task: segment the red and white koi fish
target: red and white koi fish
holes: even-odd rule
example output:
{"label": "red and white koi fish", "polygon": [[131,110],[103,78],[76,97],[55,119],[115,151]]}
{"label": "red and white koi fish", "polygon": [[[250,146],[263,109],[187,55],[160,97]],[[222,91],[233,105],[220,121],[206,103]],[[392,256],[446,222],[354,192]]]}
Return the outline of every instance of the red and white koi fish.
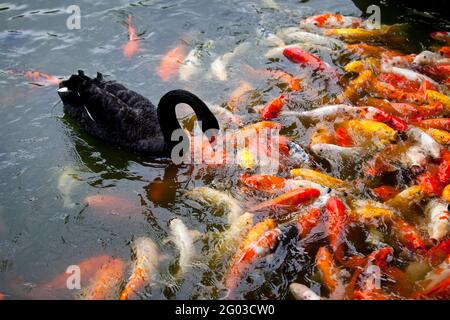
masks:
{"label": "red and white koi fish", "polygon": [[132,23],[132,18],[130,14],[128,17],[127,25],[128,37],[128,41],[123,47],[123,53],[125,57],[129,59],[133,57],[137,52],[139,50],[140,44],[139,38],[137,34],[136,30]]}
{"label": "red and white koi fish", "polygon": [[450,63],[450,59],[449,58],[445,58],[445,48],[443,52],[444,53],[439,53],[428,51],[427,50],[422,52],[416,56],[414,57],[413,62],[414,64],[421,65],[433,65],[446,64]]}
{"label": "red and white koi fish", "polygon": [[[386,300],[394,298],[384,292],[379,286],[381,279],[381,274],[386,272],[393,253],[393,249],[389,247],[384,247],[373,252],[367,257],[367,261],[364,269],[355,271],[354,277],[357,283],[354,285],[358,288],[354,288],[353,294],[353,298],[359,300]],[[377,269],[370,268],[375,265]],[[380,273],[373,271],[375,270],[380,270]]]}
{"label": "red and white koi fish", "polygon": [[91,281],[89,286],[83,294],[82,294],[81,298],[85,300],[109,300],[117,298],[117,291],[120,284],[123,278],[125,269],[125,263],[120,259],[111,260],[105,264],[96,272]]}
{"label": "red and white koi fish", "polygon": [[450,32],[448,31],[437,31],[439,32],[434,32],[430,34],[431,38],[432,38],[439,41],[446,42],[450,41]]}
{"label": "red and white koi fish", "polygon": [[450,255],[450,239],[446,239],[437,244],[428,250],[426,255],[429,262],[431,266],[436,266],[443,262],[446,258],[446,257]]}
{"label": "red and white koi fish", "polygon": [[142,293],[144,286],[150,282],[155,275],[157,268],[159,262],[163,259],[159,253],[158,247],[156,245],[150,238],[144,237],[136,239],[133,243],[133,250],[135,258],[131,274],[125,287],[120,295],[120,300],[126,300],[136,298],[139,293]]}
{"label": "red and white koi fish", "polygon": [[318,28],[348,28],[353,27],[351,28],[361,27],[363,24],[363,19],[356,17],[345,16],[338,14],[328,13],[312,16],[305,19],[300,22],[300,26],[306,29],[310,30],[314,30]]}
{"label": "red and white koi fish", "polygon": [[424,280],[420,282],[421,288],[413,296],[418,299],[450,299],[450,256],[449,254],[445,260],[426,275]]}
{"label": "red and white koi fish", "polygon": [[179,69],[185,58],[186,44],[183,42],[178,45],[167,52],[163,57],[156,71],[156,72],[162,81],[168,81],[178,74]]}
{"label": "red and white koi fish", "polygon": [[237,287],[243,275],[253,263],[254,263],[259,259],[266,256],[274,251],[278,245],[281,234],[281,230],[276,227],[276,223],[271,219],[267,219],[257,224],[250,230],[241,247],[232,260],[232,263],[226,276],[225,283],[230,296]]}

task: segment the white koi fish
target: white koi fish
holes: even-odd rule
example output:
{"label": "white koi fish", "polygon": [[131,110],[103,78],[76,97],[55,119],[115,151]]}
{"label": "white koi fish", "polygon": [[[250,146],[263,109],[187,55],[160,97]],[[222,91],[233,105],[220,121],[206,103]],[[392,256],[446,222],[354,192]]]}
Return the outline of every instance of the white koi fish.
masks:
{"label": "white koi fish", "polygon": [[65,167],[59,177],[57,186],[59,190],[63,197],[63,206],[66,208],[72,208],[76,205],[72,200],[71,195],[73,191],[80,182],[76,179],[76,174],[74,170],[69,167]]}
{"label": "white koi fish", "polygon": [[425,213],[427,217],[429,222],[428,227],[428,233],[431,238],[438,241],[447,236],[450,231],[450,222],[449,203],[444,202],[436,199],[432,199],[427,205],[425,209]]}
{"label": "white koi fish", "polygon": [[441,150],[442,149],[441,145],[437,142],[429,135],[423,131],[417,128],[413,127],[413,128],[408,129],[407,133],[408,137],[417,142],[417,143],[420,148],[426,152],[426,154],[430,156],[435,159],[439,159],[440,158]]}
{"label": "white koi fish", "polygon": [[302,284],[296,283],[292,283],[289,285],[289,289],[292,294],[296,300],[321,300],[323,299],[312,290],[306,286]]}
{"label": "white koi fish", "polygon": [[180,219],[174,219],[169,222],[170,235],[169,240],[175,244],[179,251],[179,266],[180,270],[179,275],[184,274],[191,265],[193,260],[196,255],[194,244],[195,239],[201,235],[201,233],[195,230],[189,230],[185,225]]}

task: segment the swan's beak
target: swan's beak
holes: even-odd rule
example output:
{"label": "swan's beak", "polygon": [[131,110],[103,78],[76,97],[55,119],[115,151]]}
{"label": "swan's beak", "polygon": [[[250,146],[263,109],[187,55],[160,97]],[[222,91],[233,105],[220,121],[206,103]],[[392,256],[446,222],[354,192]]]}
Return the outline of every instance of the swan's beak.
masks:
{"label": "swan's beak", "polygon": [[59,93],[68,93],[69,91],[70,90],[66,87],[63,87],[59,89],[56,91]]}

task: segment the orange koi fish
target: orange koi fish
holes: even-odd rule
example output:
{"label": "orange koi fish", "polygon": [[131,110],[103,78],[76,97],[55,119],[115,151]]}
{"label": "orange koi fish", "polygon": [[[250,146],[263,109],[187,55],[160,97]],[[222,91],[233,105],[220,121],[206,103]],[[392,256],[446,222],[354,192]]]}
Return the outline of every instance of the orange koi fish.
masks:
{"label": "orange koi fish", "polygon": [[334,263],[332,256],[329,250],[325,247],[321,247],[316,254],[316,258],[315,262],[317,267],[321,273],[322,279],[323,282],[330,292],[333,293],[337,289],[340,284],[339,270]]}
{"label": "orange koi fish", "polygon": [[177,46],[167,52],[162,59],[156,71],[158,75],[162,81],[168,81],[178,74],[178,71],[185,58],[186,44],[183,42]]}
{"label": "orange koi fish", "polygon": [[265,210],[272,208],[277,208],[294,209],[301,205],[307,204],[319,197],[321,193],[319,190],[311,188],[295,189],[273,199],[268,200],[258,205],[254,206],[249,209],[249,212],[255,212]]}
{"label": "orange koi fish", "polygon": [[83,298],[83,299],[88,300],[105,300],[114,299],[117,289],[123,277],[125,269],[125,263],[119,259],[115,259],[111,260],[105,264],[97,271],[93,277],[89,286]]}
{"label": "orange koi fish", "polygon": [[367,119],[385,123],[386,124],[390,127],[398,131],[399,132],[403,132],[407,130],[408,126],[406,122],[399,118],[395,116],[377,108],[373,107],[368,107],[363,110],[362,116]]}
{"label": "orange koi fish", "polygon": [[95,195],[91,196],[86,196],[85,201],[89,207],[94,209],[95,211],[117,215],[128,214],[133,212],[139,210],[139,206],[136,205],[129,201],[129,200],[122,197],[111,195]]}
{"label": "orange koi fish", "polygon": [[297,221],[297,227],[299,231],[299,233],[301,237],[302,238],[306,237],[316,225],[320,222],[320,218],[322,213],[322,210],[317,208],[313,208],[309,210],[304,214],[300,215]]}
{"label": "orange koi fish", "polygon": [[325,206],[325,211],[327,218],[326,223],[328,234],[329,241],[332,248],[334,252],[337,252],[339,247],[342,242],[348,217],[344,203],[339,199],[335,197],[330,197]]}
{"label": "orange koi fish", "polygon": [[348,50],[353,53],[363,57],[372,57],[381,58],[382,56],[386,57],[390,57],[401,56],[401,53],[397,51],[391,50],[389,50],[381,46],[377,46],[361,43],[357,43],[359,44],[349,44],[346,46],[347,50]]}
{"label": "orange koi fish", "polygon": [[415,124],[420,127],[427,128],[441,129],[440,130],[450,131],[450,118],[434,118],[432,119],[428,119],[416,121]]}
{"label": "orange koi fish", "polygon": [[123,47],[123,53],[125,57],[129,59],[135,55],[139,49],[140,44],[138,36],[135,28],[132,23],[132,18],[130,14],[128,17],[127,25],[128,35],[128,41]]}
{"label": "orange koi fish", "polygon": [[281,95],[270,102],[261,110],[260,115],[263,120],[269,120],[278,117],[281,111],[284,106],[284,97],[285,96]]}
{"label": "orange koi fish", "polygon": [[257,190],[269,192],[276,190],[284,189],[286,183],[286,179],[279,177],[267,174],[257,174],[253,175],[245,174],[241,177],[241,180],[244,184]]}
{"label": "orange koi fish", "polygon": [[[81,278],[81,285],[82,287],[86,286],[99,270],[108,263],[114,259],[106,255],[102,255],[88,258],[79,262],[75,264],[80,268]],[[67,279],[71,275],[65,272],[56,277],[51,281],[43,286],[44,291],[52,291],[62,289],[67,289]]]}
{"label": "orange koi fish", "polygon": [[267,219],[255,225],[249,232],[241,247],[233,258],[231,266],[227,273],[225,282],[227,289],[231,292],[237,287],[243,273],[258,259],[264,257],[273,252],[278,244],[281,233],[281,230],[276,227],[276,223],[271,219]]}
{"label": "orange koi fish", "polygon": [[299,64],[302,66],[307,66],[311,67],[315,71],[324,71],[332,73],[337,72],[331,66],[314,55],[301,49],[297,47],[288,47],[283,50],[283,55],[291,61]]}
{"label": "orange koi fish", "polygon": [[5,72],[8,74],[15,75],[19,75],[24,77],[33,81],[32,85],[33,84],[35,84],[39,86],[54,85],[59,85],[60,81],[61,81],[58,77],[45,73],[37,71],[27,70],[29,71],[17,70],[9,70]]}
{"label": "orange koi fish", "polygon": [[411,225],[405,221],[399,218],[394,218],[396,219],[392,219],[392,228],[401,243],[402,242],[410,251],[416,251],[420,253],[426,252],[426,245],[424,240],[414,226]]}
{"label": "orange koi fish", "polygon": [[373,193],[379,198],[384,201],[389,201],[387,200],[391,199],[401,191],[392,186],[386,185],[384,185],[373,189],[372,188]]}
{"label": "orange koi fish", "polygon": [[346,129],[344,128],[337,128],[335,131],[335,141],[336,145],[343,147],[351,147],[354,145],[353,140]]}
{"label": "orange koi fish", "polygon": [[444,46],[440,48],[439,53],[440,54],[444,57],[450,58],[450,46]]}

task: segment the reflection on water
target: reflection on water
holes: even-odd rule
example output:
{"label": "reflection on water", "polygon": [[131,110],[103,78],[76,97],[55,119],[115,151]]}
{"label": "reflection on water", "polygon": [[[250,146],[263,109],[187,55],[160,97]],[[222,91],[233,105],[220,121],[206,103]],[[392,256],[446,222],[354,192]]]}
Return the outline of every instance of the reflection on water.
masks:
{"label": "reflection on water", "polygon": [[[218,233],[226,229],[226,216],[185,197],[185,191],[203,185],[228,191],[242,203],[248,204],[264,199],[259,195],[249,198],[241,192],[238,182],[243,171],[235,167],[176,166],[167,161],[153,161],[112,148],[84,134],[71,120],[64,116],[54,86],[39,87],[13,70],[37,70],[65,77],[79,69],[85,69],[91,76],[98,70],[148,97],[156,104],[164,92],[176,88],[192,90],[210,104],[225,105],[231,93],[245,80],[253,88],[236,109],[247,124],[256,120],[258,115],[253,107],[266,103],[278,95],[284,84],[245,71],[244,64],[253,68],[278,67],[295,74],[299,70],[276,59],[267,60],[264,56],[267,49],[261,38],[281,27],[297,25],[300,18],[319,12],[337,12],[350,15],[360,15],[361,11],[349,0],[290,1],[278,0],[279,9],[272,8],[257,0],[233,1],[204,0],[200,1],[141,1],[78,1],[82,14],[82,30],[67,30],[66,23],[65,1],[20,1],[16,4],[0,4],[0,103],[1,117],[0,124],[0,290],[12,298],[75,298],[74,293],[63,289],[56,295],[43,291],[41,286],[64,272],[68,266],[93,256],[107,255],[130,261],[132,239],[146,235],[156,242],[167,259],[161,264],[156,286],[147,292],[149,297],[157,299],[199,299],[224,297],[223,278],[231,252],[218,258],[213,254],[218,245]],[[215,45],[202,56],[207,67],[216,58],[244,42],[250,43],[250,50],[229,65],[229,81],[208,80],[206,66],[190,81],[161,82],[155,73],[162,55],[182,40],[191,48],[213,41]],[[288,283],[307,274],[312,262],[306,260],[298,247],[286,238],[287,246],[280,246],[275,258],[253,275],[245,297],[269,299],[289,297],[287,290]],[[167,242],[169,221],[178,216],[189,228],[200,231],[205,236],[195,245],[202,258],[183,279],[175,279],[177,254],[174,245]],[[293,96],[289,108],[293,110],[309,109],[338,94],[341,90],[338,84],[313,75],[311,84]],[[141,41],[140,51],[131,59],[124,59],[121,46],[127,41],[127,32],[123,24],[130,13]],[[67,205],[57,182],[69,167],[75,180],[69,191],[73,205]],[[295,119],[284,119],[285,134],[298,139],[300,145],[307,130]],[[322,48],[311,48],[327,62],[339,64],[340,53]],[[116,210],[105,210],[105,202],[112,201],[100,196],[113,197]]]}

